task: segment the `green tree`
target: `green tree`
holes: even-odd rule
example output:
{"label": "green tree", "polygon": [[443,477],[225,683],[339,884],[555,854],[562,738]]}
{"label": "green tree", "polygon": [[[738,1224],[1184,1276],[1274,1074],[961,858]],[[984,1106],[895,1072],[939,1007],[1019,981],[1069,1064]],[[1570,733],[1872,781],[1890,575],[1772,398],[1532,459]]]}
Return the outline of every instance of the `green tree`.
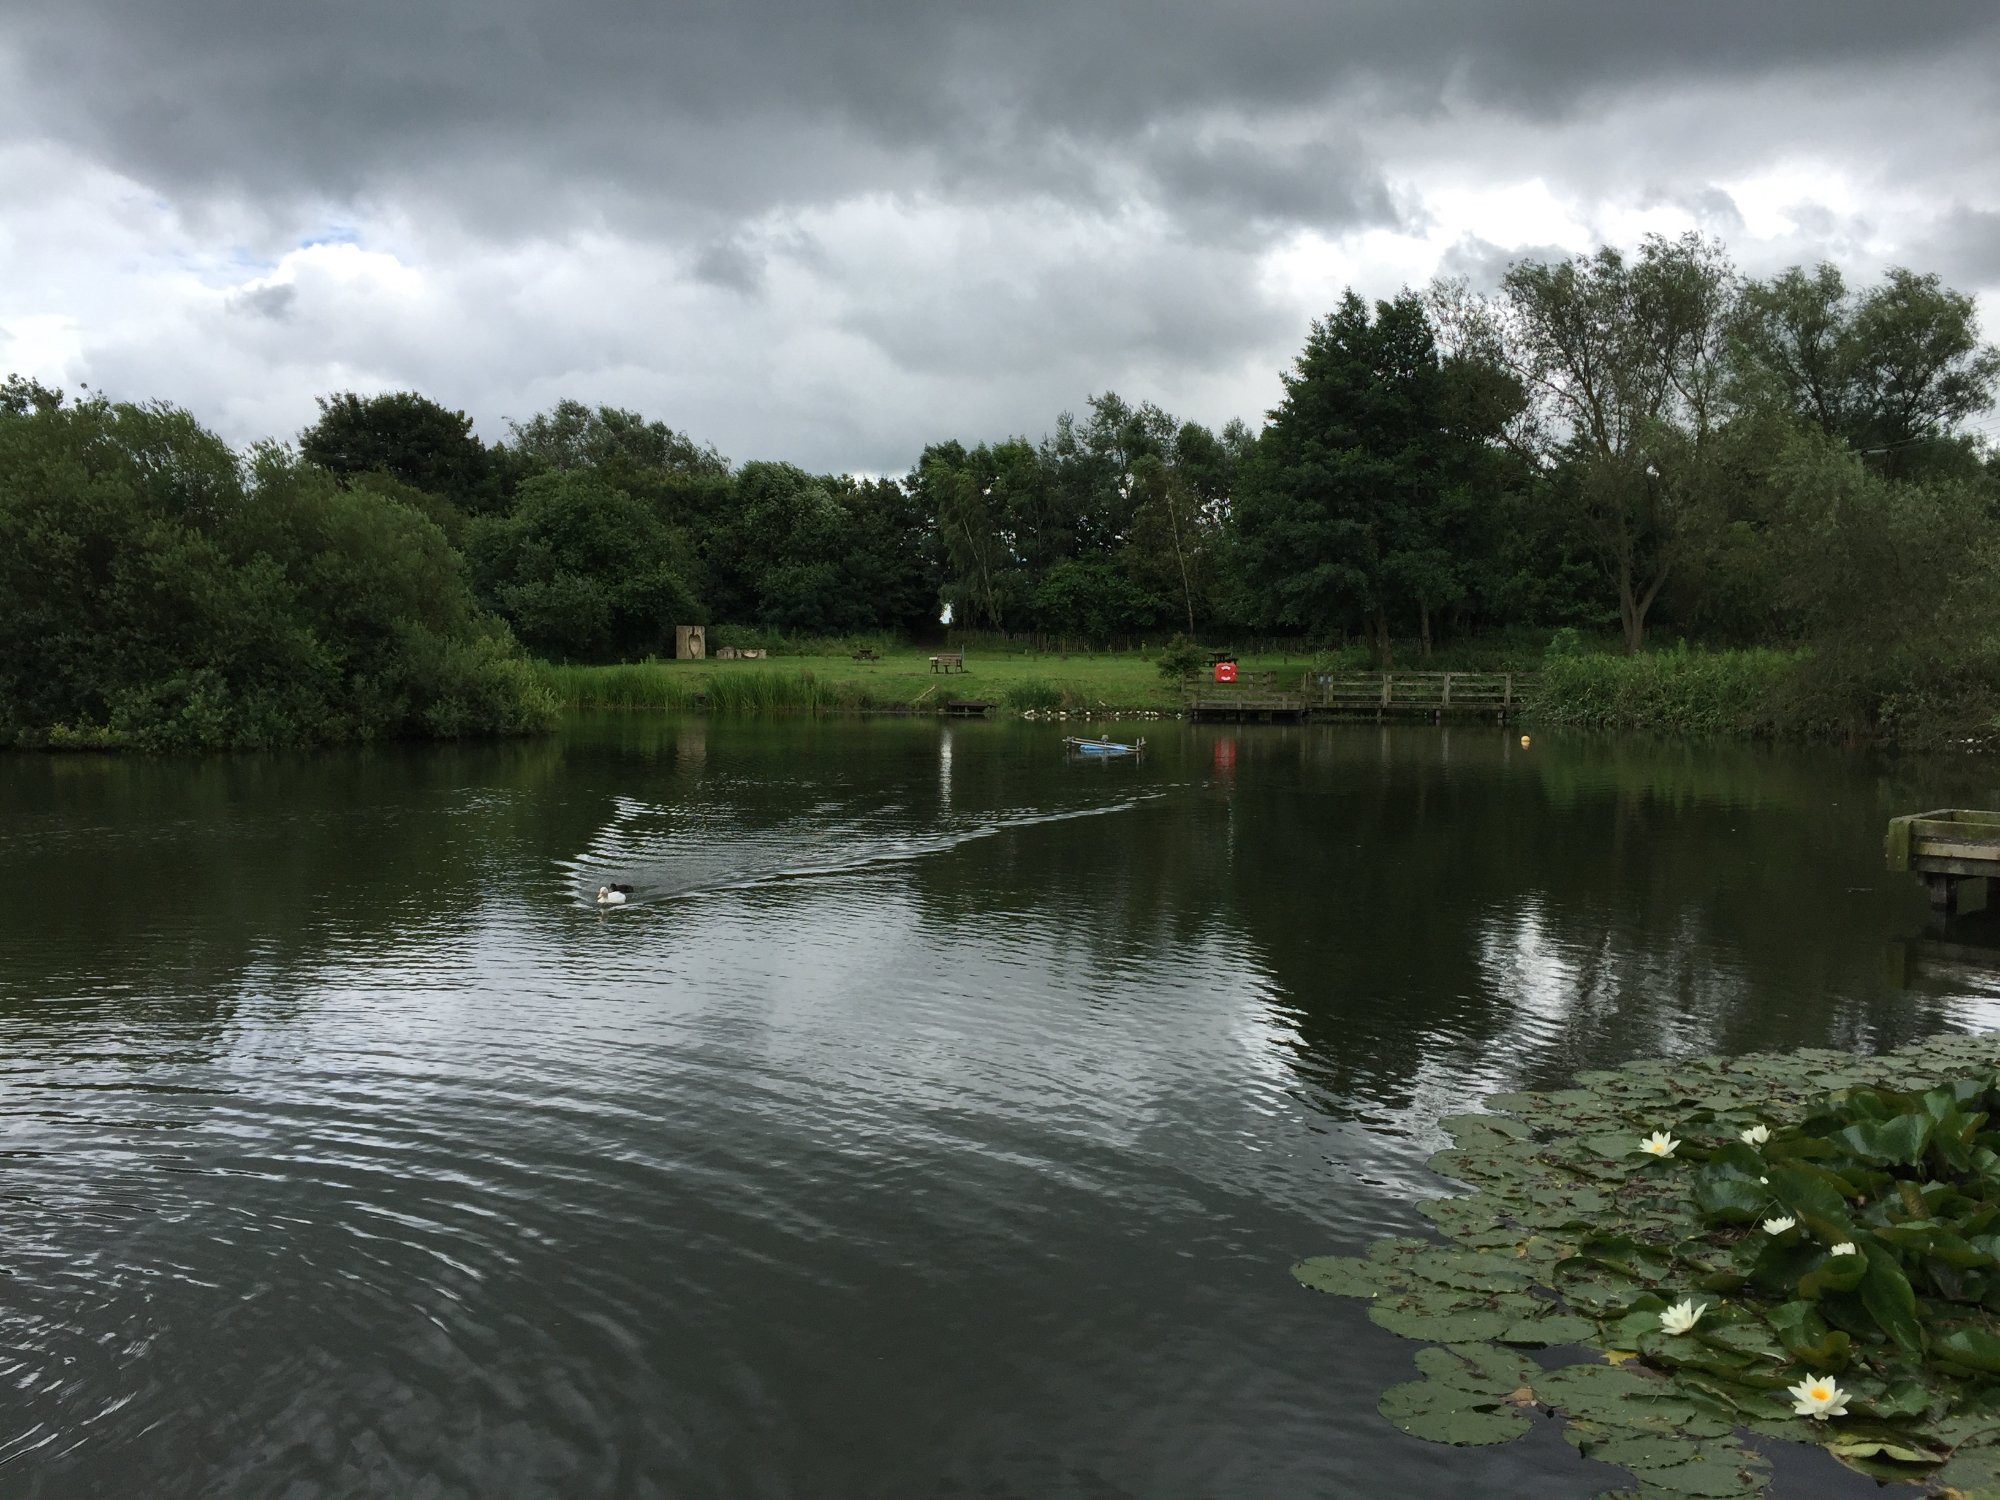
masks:
{"label": "green tree", "polygon": [[466,551],[480,599],[510,622],[529,649],[565,660],[608,661],[672,652],[675,625],[703,620],[704,612],[687,581],[694,563],[685,540],[662,520],[654,508],[587,471],[547,472],[524,482],[510,514],[482,518],[467,532]]}
{"label": "green tree", "polygon": [[243,461],[180,409],[89,400],[71,405],[39,400],[0,406],[0,738],[28,744],[51,740],[158,748],[247,748],[369,738],[511,732],[543,725],[551,708],[504,628],[475,608],[456,555],[439,529],[413,508],[364,490],[345,490],[326,471],[267,445]]}
{"label": "green tree", "polygon": [[1980,342],[1975,305],[1970,297],[1942,286],[1938,277],[1893,267],[1882,284],[1861,297],[1853,322],[1854,361],[1860,389],[1861,424],[1854,436],[1858,447],[1883,450],[1891,473],[1900,472],[1902,451],[1947,437],[1968,418],[1991,407],[2000,377],[2000,350]]}
{"label": "green tree", "polygon": [[712,445],[699,446],[691,437],[633,411],[602,405],[593,408],[566,398],[549,411],[522,422],[510,422],[511,447],[538,468],[563,472],[586,469],[630,489],[630,479],[639,474],[656,473],[717,477],[729,474],[731,465]]}
{"label": "green tree", "polygon": [[1504,276],[1502,300],[1507,352],[1529,398],[1542,462],[1563,470],[1548,492],[1569,505],[1572,523],[1596,557],[1614,592],[1627,651],[1637,652],[1644,643],[1648,613],[1671,576],[1702,566],[1727,520],[1716,508],[1716,435],[1726,414],[1724,384],[1737,278],[1719,245],[1691,234],[1676,240],[1648,236],[1635,260],[1610,247],[1560,263],[1518,263]]}
{"label": "green tree", "polygon": [[365,396],[349,391],[317,398],[320,417],[300,434],[300,450],[307,459],[347,481],[372,472],[385,473],[403,483],[442,497],[467,515],[505,509],[512,476],[472,431],[472,418],[410,390]]}
{"label": "green tree", "polygon": [[824,482],[842,511],[840,577],[853,607],[851,629],[913,634],[931,627],[937,619],[943,578],[941,550],[935,522],[921,498],[903,484],[888,478],[862,480],[845,477]]}
{"label": "green tree", "polygon": [[1898,739],[1936,739],[1991,730],[2000,720],[2000,523],[1983,484],[1958,480],[1894,481],[1872,471],[1839,441],[1809,429],[1788,441],[1772,471],[1771,577],[1796,632],[1812,646],[1800,676],[1799,720],[1830,729]]}
{"label": "green tree", "polygon": [[1359,626],[1373,636],[1383,660],[1389,659],[1394,618],[1412,618],[1427,649],[1437,612],[1458,602],[1464,593],[1468,511],[1478,510],[1471,452],[1483,439],[1456,427],[1455,395],[1421,299],[1408,291],[1372,309],[1350,290],[1334,313],[1315,322],[1304,350],[1285,379],[1285,395],[1242,468],[1234,504],[1235,558],[1246,615],[1254,623],[1326,637]]}
{"label": "green tree", "polygon": [[1037,627],[1050,634],[1101,643],[1156,625],[1164,612],[1164,601],[1140,587],[1111,559],[1102,556],[1064,560],[1048,570],[1038,584],[1031,601]]}
{"label": "green tree", "polygon": [[2000,351],[1982,343],[1973,299],[1943,286],[1938,277],[1892,268],[1880,285],[1856,297],[1837,268],[1824,263],[1810,273],[1798,267],[1744,288],[1735,322],[1738,404],[1748,407],[1769,395],[1792,416],[1867,453],[1884,473],[1902,475],[1942,467],[1969,471],[1971,451],[1954,436],[1969,418],[1991,407],[2000,378]]}
{"label": "green tree", "polygon": [[1020,549],[1023,544],[1039,552],[1051,545],[1046,477],[1037,450],[1023,438],[968,450],[955,440],[927,446],[906,485],[935,521],[944,565],[943,595],[959,624],[1004,628],[1024,617],[1033,574]]}

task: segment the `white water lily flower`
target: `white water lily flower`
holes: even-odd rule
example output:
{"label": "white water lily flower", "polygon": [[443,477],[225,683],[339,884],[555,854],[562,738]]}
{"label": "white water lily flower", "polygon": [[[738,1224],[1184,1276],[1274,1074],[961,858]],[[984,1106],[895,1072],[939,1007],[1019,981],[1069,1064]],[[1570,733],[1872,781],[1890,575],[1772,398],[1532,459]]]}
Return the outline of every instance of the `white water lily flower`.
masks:
{"label": "white water lily flower", "polygon": [[1739,1138],[1746,1144],[1753,1146],[1760,1146],[1768,1141],[1770,1137],[1770,1129],[1765,1125],[1760,1123],[1742,1130],[1739,1134]]}
{"label": "white water lily flower", "polygon": [[1779,1235],[1795,1227],[1797,1221],[1795,1217],[1789,1216],[1781,1216],[1763,1220],[1761,1226],[1764,1232],[1773,1236]]}
{"label": "white water lily flower", "polygon": [[1642,1141],[1639,1149],[1647,1153],[1660,1157],[1669,1157],[1673,1155],[1680,1142],[1663,1131],[1656,1131]]}
{"label": "white water lily flower", "polygon": [[1858,1254],[1856,1243],[1851,1241],[1845,1241],[1832,1246],[1829,1253],[1833,1256],[1846,1256]]}
{"label": "white water lily flower", "polygon": [[1841,1390],[1833,1378],[1808,1375],[1804,1381],[1786,1390],[1795,1400],[1794,1411],[1796,1415],[1807,1416],[1823,1421],[1830,1417],[1844,1415],[1851,1394]]}
{"label": "white water lily flower", "polygon": [[1768,1185],[1769,1181],[1768,1176],[1761,1176],[1758,1178],[1760,1185]]}
{"label": "white water lily flower", "polygon": [[1660,1326],[1662,1331],[1670,1335],[1681,1335],[1690,1332],[1705,1313],[1707,1304],[1698,1304],[1690,1297],[1670,1307],[1660,1313]]}

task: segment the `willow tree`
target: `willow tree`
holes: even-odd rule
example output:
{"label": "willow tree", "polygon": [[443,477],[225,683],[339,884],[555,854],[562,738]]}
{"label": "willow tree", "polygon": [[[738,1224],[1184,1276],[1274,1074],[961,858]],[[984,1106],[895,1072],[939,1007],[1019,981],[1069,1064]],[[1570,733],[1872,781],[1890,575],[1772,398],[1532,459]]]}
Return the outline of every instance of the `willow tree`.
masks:
{"label": "willow tree", "polygon": [[1739,386],[1753,399],[1759,386],[1769,390],[1790,415],[1852,445],[1891,476],[1904,476],[1949,458],[1963,424],[1991,406],[2000,376],[2000,351],[1981,341],[1975,304],[1969,296],[1942,285],[1938,277],[1893,267],[1878,285],[1858,294],[1849,289],[1838,268],[1823,263],[1810,273],[1798,266],[1744,289],[1735,328]]}
{"label": "willow tree", "polygon": [[1575,523],[1615,592],[1626,650],[1642,649],[1649,611],[1672,575],[1696,568],[1715,546],[1723,519],[1717,500],[1729,334],[1738,280],[1720,245],[1691,233],[1674,240],[1650,235],[1634,259],[1611,247],[1558,263],[1522,262],[1507,271],[1500,296],[1506,349],[1531,403],[1542,461],[1556,476],[1551,491],[1573,505]]}

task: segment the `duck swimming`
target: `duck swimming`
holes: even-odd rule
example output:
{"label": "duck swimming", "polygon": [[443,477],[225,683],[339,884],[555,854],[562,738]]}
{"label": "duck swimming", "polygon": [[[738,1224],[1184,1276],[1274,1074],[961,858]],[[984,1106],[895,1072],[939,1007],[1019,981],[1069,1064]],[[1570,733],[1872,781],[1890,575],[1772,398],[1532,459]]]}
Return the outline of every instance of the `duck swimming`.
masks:
{"label": "duck swimming", "polygon": [[634,889],[631,885],[614,884],[599,887],[596,898],[598,905],[614,905],[625,904],[628,896]]}

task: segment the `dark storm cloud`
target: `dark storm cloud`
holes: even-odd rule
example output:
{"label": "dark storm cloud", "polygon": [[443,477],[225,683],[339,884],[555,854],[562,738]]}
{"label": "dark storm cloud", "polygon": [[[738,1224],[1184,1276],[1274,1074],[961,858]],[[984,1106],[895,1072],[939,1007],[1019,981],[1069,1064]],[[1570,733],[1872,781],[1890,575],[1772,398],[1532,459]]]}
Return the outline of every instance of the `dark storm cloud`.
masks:
{"label": "dark storm cloud", "polygon": [[1309,320],[1351,283],[1372,298],[1442,268],[1489,290],[1507,264],[1689,221],[1729,240],[1749,271],[1829,257],[1868,275],[1891,253],[1967,285],[2000,286],[1992,212],[2000,95],[1977,59],[2000,54],[2000,8],[1985,0],[1756,0],[1240,0],[1006,0],[975,7],[895,0],[0,0],[0,358],[214,410],[236,440],[298,427],[324,389],[420,387],[478,415],[486,432],[568,394],[652,409],[737,453],[894,471],[939,435],[1041,431],[1054,412],[1108,386],[1213,423],[1266,408]]}
{"label": "dark storm cloud", "polygon": [[1397,223],[1399,216],[1380,171],[1358,144],[1317,142],[1291,147],[1240,137],[1219,141],[1181,141],[1149,151],[1145,164],[1162,200],[1179,205],[1184,215],[1206,220],[1217,230],[1303,226],[1330,230]]}
{"label": "dark storm cloud", "polygon": [[[653,6],[617,0],[305,0],[65,0],[0,16],[0,45],[18,60],[35,124],[169,193],[347,200],[415,184],[488,225],[534,234],[574,222],[579,203],[608,216],[678,204],[705,240],[730,218],[865,190],[1089,197],[1125,164],[1151,169],[1163,204],[1328,224],[1372,222],[1386,211],[1380,180],[1337,144],[1258,159],[1258,126],[1300,109],[1333,107],[1366,118],[1437,111],[1449,97],[1551,119],[1639,87],[1944,55],[1995,44],[2000,11],[1986,4],[1773,0],[1743,6],[1468,0],[1422,6],[1402,0],[1252,0],[1227,7],[1185,0],[962,8],[917,0],[730,0]],[[1152,155],[1147,141],[1158,122],[1212,117],[1248,123],[1241,145]]]}
{"label": "dark storm cloud", "polygon": [[[1959,205],[1946,214],[1929,241],[1926,254],[1913,262],[1919,269],[1935,269],[1948,282],[1966,289],[2000,289],[2000,212],[1973,209]],[[2000,329],[1987,329],[1989,338]]]}

